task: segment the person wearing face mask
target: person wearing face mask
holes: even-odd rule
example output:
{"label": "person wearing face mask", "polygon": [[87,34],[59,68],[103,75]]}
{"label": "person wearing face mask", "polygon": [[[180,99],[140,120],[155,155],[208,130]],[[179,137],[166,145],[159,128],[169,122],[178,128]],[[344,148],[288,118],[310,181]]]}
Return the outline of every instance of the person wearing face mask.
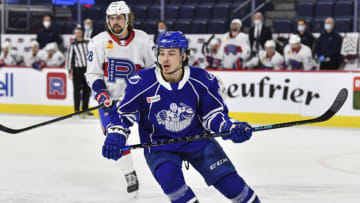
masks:
{"label": "person wearing face mask", "polygon": [[299,20],[298,21],[297,28],[297,32],[295,34],[299,35],[302,44],[306,45],[312,49],[314,45],[314,37],[307,29],[307,24],[305,20],[301,19]]}
{"label": "person wearing face mask", "polygon": [[318,60],[320,64],[320,70],[335,70],[339,69],[342,62],[342,57],[340,53],[342,41],[342,37],[337,33],[334,30],[334,20],[331,18],[327,18],[325,19],[324,28],[324,32],[322,33],[321,34],[316,43],[316,49],[315,49]]}
{"label": "person wearing face mask", "polygon": [[252,54],[252,55],[256,55],[260,50],[264,50],[264,45],[267,40],[271,40],[272,38],[272,33],[271,29],[264,25],[264,19],[262,13],[258,12],[256,12],[254,18],[254,26],[250,28],[249,35],[250,46]]}
{"label": "person wearing face mask", "polygon": [[242,32],[241,33],[241,29],[242,23],[240,19],[233,19],[230,25],[230,32],[225,33],[222,38],[219,56],[222,61],[222,65],[224,69],[242,69],[243,62],[247,60],[250,56],[250,47],[248,37],[248,35]]}
{"label": "person wearing face mask", "polygon": [[155,35],[154,36],[154,44],[157,44],[159,39],[160,39],[161,35],[165,33],[167,30],[167,26],[165,21],[160,20],[160,21],[157,22],[157,31]]}
{"label": "person wearing face mask", "polygon": [[47,44],[51,42],[56,42],[60,47],[62,43],[62,40],[58,33],[59,33],[52,25],[51,17],[47,15],[43,17],[43,28],[37,35],[36,40],[39,44],[40,49],[44,48]]}
{"label": "person wearing face mask", "polygon": [[99,33],[95,31],[93,27],[93,23],[91,19],[88,18],[84,20],[84,40],[89,40],[93,37]]}
{"label": "person wearing face mask", "polygon": [[285,64],[286,64],[288,70],[316,70],[316,65],[314,59],[313,61],[312,53],[311,49],[307,46],[301,43],[300,37],[298,35],[292,34],[289,40],[289,44],[285,46],[284,51]]}

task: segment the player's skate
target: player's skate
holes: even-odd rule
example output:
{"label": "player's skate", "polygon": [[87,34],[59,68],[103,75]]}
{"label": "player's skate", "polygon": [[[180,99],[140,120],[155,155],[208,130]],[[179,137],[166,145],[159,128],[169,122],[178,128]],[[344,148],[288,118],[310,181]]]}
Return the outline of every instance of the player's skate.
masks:
{"label": "player's skate", "polygon": [[137,176],[135,171],[132,172],[127,174],[126,173],[125,177],[128,185],[127,190],[128,193],[134,193],[135,197],[138,195],[139,184]]}

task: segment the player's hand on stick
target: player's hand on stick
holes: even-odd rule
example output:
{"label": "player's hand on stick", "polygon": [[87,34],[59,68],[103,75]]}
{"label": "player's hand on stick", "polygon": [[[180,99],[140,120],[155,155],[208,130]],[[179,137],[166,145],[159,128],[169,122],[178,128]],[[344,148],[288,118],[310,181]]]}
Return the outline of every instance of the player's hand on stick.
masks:
{"label": "player's hand on stick", "polygon": [[223,125],[221,129],[222,132],[229,131],[231,132],[231,136],[224,136],[223,138],[224,140],[229,139],[230,139],[235,143],[240,143],[250,139],[252,135],[252,128],[248,123],[244,122],[240,122],[236,121],[234,122],[230,121],[226,121]]}
{"label": "player's hand on stick", "polygon": [[101,91],[97,93],[95,97],[97,101],[99,104],[103,104],[105,108],[103,109],[107,112],[111,112],[113,110],[110,108],[112,105],[112,99],[110,97],[109,92],[104,90],[105,91]]}
{"label": "player's hand on stick", "polygon": [[123,152],[120,152],[120,149],[126,146],[126,142],[128,135],[128,130],[124,129],[122,126],[118,125],[112,125],[114,126],[109,126],[107,129],[107,133],[105,141],[102,149],[102,153],[104,157],[110,159],[117,160],[122,157]]}

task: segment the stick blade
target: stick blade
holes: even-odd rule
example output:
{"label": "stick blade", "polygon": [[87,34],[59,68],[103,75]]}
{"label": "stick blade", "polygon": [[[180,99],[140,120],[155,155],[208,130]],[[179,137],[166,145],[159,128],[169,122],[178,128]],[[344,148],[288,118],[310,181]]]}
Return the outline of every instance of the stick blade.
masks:
{"label": "stick blade", "polygon": [[0,124],[0,131],[2,131],[8,133],[14,134],[18,133],[18,130],[12,129]]}
{"label": "stick blade", "polygon": [[339,111],[346,101],[348,96],[348,91],[346,88],[342,88],[336,97],[335,100],[329,109],[323,115],[318,118],[320,119],[318,120],[325,121],[329,119],[333,116]]}

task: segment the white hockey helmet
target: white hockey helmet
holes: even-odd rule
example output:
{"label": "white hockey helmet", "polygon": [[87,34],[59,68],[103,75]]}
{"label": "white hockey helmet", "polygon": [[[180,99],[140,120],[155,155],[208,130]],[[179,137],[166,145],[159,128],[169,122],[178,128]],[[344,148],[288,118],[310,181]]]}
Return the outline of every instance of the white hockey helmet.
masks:
{"label": "white hockey helmet", "polygon": [[50,42],[52,43],[48,43],[45,47],[44,49],[47,51],[54,50],[52,51],[57,51],[58,47],[56,42]]}
{"label": "white hockey helmet", "polygon": [[275,48],[275,46],[276,46],[274,41],[272,40],[267,40],[265,44],[266,49],[267,48],[270,47]]}
{"label": "white hockey helmet", "polygon": [[214,38],[209,42],[209,46],[210,45],[218,46],[219,42],[219,40],[215,38]]}
{"label": "white hockey helmet", "polygon": [[11,43],[8,41],[4,41],[6,42],[2,43],[1,48],[4,48],[2,49],[7,48],[9,51],[11,48]]}
{"label": "white hockey helmet", "polygon": [[236,18],[232,20],[231,23],[232,24],[238,24],[241,28],[242,24],[242,21],[240,19]]}
{"label": "white hockey helmet", "polygon": [[[128,25],[129,21],[130,8],[128,6],[125,2],[126,1],[115,1],[117,2],[113,2],[107,7],[106,12],[106,22],[109,29],[113,34],[120,35],[124,32]],[[126,19],[126,23],[124,28],[122,32],[118,34],[113,32],[113,31],[110,25],[108,17],[112,15],[121,15],[124,14]]]}
{"label": "white hockey helmet", "polygon": [[293,34],[290,36],[289,43],[290,44],[296,44],[301,42],[301,40],[299,36],[295,34]]}
{"label": "white hockey helmet", "polygon": [[39,47],[39,43],[35,40],[34,40],[32,41],[31,42],[31,47],[36,47],[34,46]]}

